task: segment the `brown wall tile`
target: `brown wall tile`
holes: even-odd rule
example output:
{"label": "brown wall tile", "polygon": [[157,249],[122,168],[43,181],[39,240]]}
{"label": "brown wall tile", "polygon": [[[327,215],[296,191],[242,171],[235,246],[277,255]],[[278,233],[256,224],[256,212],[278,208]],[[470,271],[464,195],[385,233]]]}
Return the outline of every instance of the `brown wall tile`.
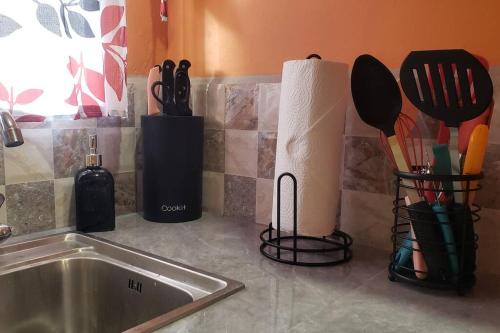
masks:
{"label": "brown wall tile", "polygon": [[127,172],[113,175],[115,182],[115,213],[117,216],[125,214],[132,213],[137,211],[136,202],[136,181],[134,172]]}
{"label": "brown wall tile", "polygon": [[273,132],[259,132],[258,137],[258,177],[263,178],[272,179],[274,176],[276,155],[277,133]]}
{"label": "brown wall tile", "polygon": [[257,178],[258,149],[258,131],[234,130],[225,130],[225,172],[229,174],[235,175],[252,177]]}
{"label": "brown wall tile", "polygon": [[92,135],[96,133],[96,129],[53,129],[53,136],[54,162],[54,174],[55,178],[60,178],[73,177],[77,172],[79,170],[85,167],[85,158],[89,151],[89,135]]}
{"label": "brown wall tile", "polygon": [[362,137],[349,137],[348,135],[345,139],[344,171],[343,178],[343,189],[361,191],[375,193],[393,194],[393,180],[392,169],[387,158],[379,146],[380,144],[378,138]]}
{"label": "brown wall tile", "polygon": [[246,85],[226,85],[225,119],[225,128],[231,129],[248,130],[257,130],[258,120],[255,104],[256,92],[256,84]]}
{"label": "brown wall tile", "polygon": [[482,187],[477,196],[477,203],[485,208],[500,209],[500,144],[489,144],[487,148],[483,169],[484,179],[480,181]]}
{"label": "brown wall tile", "polygon": [[14,235],[18,235],[51,229],[56,227],[55,214],[54,189],[54,181],[42,181],[40,182],[32,182],[28,183],[7,185],[6,190],[7,220],[10,225],[14,228]]}
{"label": "brown wall tile", "polygon": [[224,172],[225,168],[225,134],[223,130],[210,129],[206,129],[204,133],[203,169],[209,171],[220,172]]}
{"label": "brown wall tile", "polygon": [[235,176],[226,174],[224,177],[224,215],[229,216],[242,217],[251,219],[255,219],[256,205],[256,179],[254,178]]}

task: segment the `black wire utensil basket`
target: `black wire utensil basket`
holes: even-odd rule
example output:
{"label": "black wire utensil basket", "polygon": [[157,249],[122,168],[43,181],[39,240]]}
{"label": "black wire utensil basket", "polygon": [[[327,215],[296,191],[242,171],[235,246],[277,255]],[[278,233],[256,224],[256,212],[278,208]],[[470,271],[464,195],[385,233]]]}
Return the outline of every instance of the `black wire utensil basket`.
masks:
{"label": "black wire utensil basket", "polygon": [[[348,234],[339,230],[335,230],[332,235],[321,237],[304,236],[298,235],[297,216],[297,182],[296,178],[293,174],[286,172],[279,176],[277,182],[277,229],[273,229],[272,223],[269,224],[268,228],[261,232],[260,237],[262,242],[260,246],[260,252],[266,257],[277,262],[301,266],[332,266],[347,262],[352,259],[352,251],[351,247],[353,240]],[[288,177],[292,180],[293,186],[293,230],[291,234],[287,234],[281,230],[281,183],[284,177]]]}
{"label": "black wire utensil basket", "polygon": [[[480,207],[473,203],[476,192],[482,188],[477,182],[483,178],[483,174],[463,175],[444,175],[395,172],[396,177],[396,195],[393,208],[394,218],[394,224],[391,229],[393,249],[389,269],[389,280],[394,281],[400,281],[435,289],[454,290],[461,295],[475,284],[476,254],[478,238],[474,230],[474,224],[480,220]],[[418,192],[422,202],[408,202],[403,193],[414,190]]]}

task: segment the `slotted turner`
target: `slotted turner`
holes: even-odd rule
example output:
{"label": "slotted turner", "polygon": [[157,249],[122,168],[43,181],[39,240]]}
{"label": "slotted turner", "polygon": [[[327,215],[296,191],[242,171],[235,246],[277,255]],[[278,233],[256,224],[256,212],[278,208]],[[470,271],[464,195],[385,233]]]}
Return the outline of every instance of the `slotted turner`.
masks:
{"label": "slotted turner", "polygon": [[[410,53],[403,62],[400,73],[401,86],[408,99],[420,110],[433,118],[443,121],[450,131],[450,141],[449,148],[452,165],[452,174],[460,174],[460,164],[458,150],[458,128],[461,122],[472,119],[480,115],[485,111],[492,101],[493,87],[491,79],[485,67],[470,53],[462,49],[450,50],[415,51]],[[454,192],[455,202],[459,203],[463,202],[461,192]]]}

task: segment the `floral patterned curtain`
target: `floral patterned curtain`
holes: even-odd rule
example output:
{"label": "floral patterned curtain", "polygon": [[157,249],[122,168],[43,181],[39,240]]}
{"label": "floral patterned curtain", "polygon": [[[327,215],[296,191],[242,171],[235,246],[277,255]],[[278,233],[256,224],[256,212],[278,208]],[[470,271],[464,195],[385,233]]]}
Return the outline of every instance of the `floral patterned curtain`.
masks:
{"label": "floral patterned curtain", "polygon": [[127,108],[126,69],[126,57],[127,53],[126,38],[125,0],[0,0],[0,109],[10,111],[18,121],[42,121],[47,117],[65,115],[72,115],[75,119],[111,115],[125,116]]}

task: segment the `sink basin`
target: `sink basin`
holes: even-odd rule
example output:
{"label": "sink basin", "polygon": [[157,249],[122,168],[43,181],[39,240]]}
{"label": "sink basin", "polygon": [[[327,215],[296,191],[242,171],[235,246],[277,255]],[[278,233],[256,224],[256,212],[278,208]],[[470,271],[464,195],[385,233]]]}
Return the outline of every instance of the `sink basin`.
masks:
{"label": "sink basin", "polygon": [[0,284],[2,291],[0,298],[0,332],[38,332],[151,332],[169,323],[194,312],[243,288],[242,283],[196,269],[162,258],[91,236],[75,233],[66,233],[0,247]]}

